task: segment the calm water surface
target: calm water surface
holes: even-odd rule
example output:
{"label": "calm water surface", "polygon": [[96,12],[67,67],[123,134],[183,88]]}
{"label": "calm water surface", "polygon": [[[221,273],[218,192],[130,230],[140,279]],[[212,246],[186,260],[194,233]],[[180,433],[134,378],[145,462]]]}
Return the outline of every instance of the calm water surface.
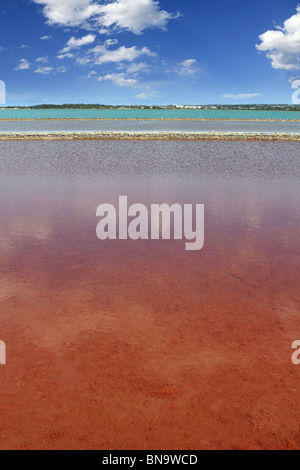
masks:
{"label": "calm water surface", "polygon": [[[300,258],[300,188],[299,143],[254,142],[27,142],[0,142],[0,338],[7,342],[9,353],[8,367],[1,369],[1,409],[0,446],[4,448],[146,448],[156,449],[243,448],[299,448],[299,370],[291,364],[291,343],[300,336],[300,297],[299,280]],[[117,204],[119,195],[128,195],[130,203],[205,203],[206,241],[202,252],[186,252],[182,241],[99,241],[96,237],[96,207],[105,202]]]}
{"label": "calm water surface", "polygon": [[300,122],[276,121],[265,122],[239,121],[197,121],[144,121],[124,120],[108,121],[71,120],[69,121],[22,121],[10,122],[0,121],[0,133],[11,132],[61,132],[66,131],[73,132],[116,131],[140,131],[144,132],[151,131],[166,131],[209,132],[213,131],[220,132],[241,132],[288,133],[300,133]]}
{"label": "calm water surface", "polygon": [[134,110],[123,109],[101,110],[48,110],[32,110],[10,109],[0,109],[0,119],[9,119],[13,118],[22,119],[53,119],[66,118],[72,119],[77,118],[86,119],[90,118],[119,119],[137,119],[141,118],[150,119],[156,118],[165,119],[175,119],[179,118],[190,119],[200,118],[209,119],[252,119],[283,120],[300,119],[300,113],[296,111],[295,112],[267,111],[234,111],[200,110],[144,110],[140,109]]}

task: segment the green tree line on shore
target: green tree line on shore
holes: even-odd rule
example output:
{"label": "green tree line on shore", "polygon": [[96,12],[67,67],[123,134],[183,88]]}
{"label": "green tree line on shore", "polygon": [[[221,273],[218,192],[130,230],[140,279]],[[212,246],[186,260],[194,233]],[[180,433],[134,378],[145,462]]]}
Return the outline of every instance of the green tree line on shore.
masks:
{"label": "green tree line on shore", "polygon": [[4,109],[29,109],[42,110],[77,109],[95,110],[99,109],[129,109],[170,110],[182,110],[186,109],[191,110],[217,110],[240,111],[248,111],[252,110],[261,111],[300,111],[300,105],[271,105],[267,104],[249,105],[188,105],[184,106],[170,105],[163,106],[155,105],[152,106],[148,105],[115,105],[93,104],[84,104],[81,103],[77,104],[63,104],[59,105],[55,104],[43,104],[31,106],[23,106],[15,107],[9,106]]}

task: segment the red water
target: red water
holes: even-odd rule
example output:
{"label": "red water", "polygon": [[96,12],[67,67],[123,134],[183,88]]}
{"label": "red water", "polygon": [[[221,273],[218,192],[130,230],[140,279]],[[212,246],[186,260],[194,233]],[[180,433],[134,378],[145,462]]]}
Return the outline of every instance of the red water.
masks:
{"label": "red water", "polygon": [[[7,345],[7,366],[0,366],[0,449],[298,449],[300,444],[299,420],[300,368],[292,364],[292,343],[300,337],[299,240],[300,228],[299,205],[299,144],[257,143],[90,142],[0,143],[0,221],[0,337]],[[206,207],[206,244],[201,252],[186,252],[182,241],[99,241],[96,237],[96,207],[105,202],[117,204],[119,195],[128,195],[130,203],[204,203]]]}

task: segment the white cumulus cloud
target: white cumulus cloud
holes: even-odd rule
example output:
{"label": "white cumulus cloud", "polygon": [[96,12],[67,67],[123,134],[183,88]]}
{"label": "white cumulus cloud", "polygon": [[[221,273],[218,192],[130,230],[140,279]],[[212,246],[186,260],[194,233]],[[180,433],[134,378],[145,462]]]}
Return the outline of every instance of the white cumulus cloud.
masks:
{"label": "white cumulus cloud", "polygon": [[43,75],[49,75],[53,70],[53,68],[51,67],[38,67],[35,71],[35,73]]}
{"label": "white cumulus cloud", "polygon": [[119,44],[118,43],[118,40],[116,39],[109,39],[107,40],[106,40],[104,44],[108,47],[115,45]]}
{"label": "white cumulus cloud", "polygon": [[297,13],[285,21],[283,28],[278,27],[274,30],[270,30],[258,37],[262,43],[256,46],[259,51],[266,52],[268,57],[271,61],[272,67],[276,69],[293,70],[300,70],[300,5],[297,8]]}
{"label": "white cumulus cloud", "polygon": [[38,4],[43,5],[43,13],[49,24],[64,26],[77,26],[98,28],[100,32],[104,33],[113,30],[127,30],[140,35],[146,28],[155,28],[166,29],[167,23],[172,19],[178,16],[161,9],[159,1],[153,0],[110,0],[100,3],[96,0],[32,0]]}
{"label": "white cumulus cloud", "polygon": [[65,54],[69,52],[70,50],[74,49],[78,49],[82,47],[83,46],[92,44],[95,41],[96,37],[94,34],[89,34],[81,38],[79,38],[71,37],[64,48],[62,49],[61,54]]}
{"label": "white cumulus cloud", "polygon": [[152,99],[154,97],[159,94],[157,91],[153,91],[148,93],[146,92],[144,92],[137,95],[136,96],[137,99],[146,100]]}
{"label": "white cumulus cloud", "polygon": [[197,63],[198,62],[194,59],[189,59],[185,60],[179,64],[180,70],[179,68],[179,73],[183,75],[186,74],[195,74],[197,71],[195,67]]}
{"label": "white cumulus cloud", "polygon": [[15,69],[17,71],[21,71],[30,69],[31,65],[29,61],[26,59],[21,59]]}
{"label": "white cumulus cloud", "polygon": [[124,74],[119,74],[113,73],[115,74],[108,74],[104,76],[98,78],[98,81],[109,81],[113,82],[116,85],[123,87],[132,87],[136,85],[138,83],[136,79],[126,78]]}
{"label": "white cumulus cloud", "polygon": [[59,59],[72,58],[74,57],[74,54],[73,54],[69,52],[70,53],[60,54],[57,56]]}
{"label": "white cumulus cloud", "polygon": [[113,50],[107,49],[105,45],[100,45],[90,50],[95,56],[95,60],[94,62],[97,66],[105,63],[109,63],[132,62],[138,58],[143,55],[154,56],[155,54],[153,53],[146,47],[139,49],[135,46],[129,47],[122,46],[118,48]]}
{"label": "white cumulus cloud", "polygon": [[146,63],[143,62],[139,63],[134,63],[130,64],[127,68],[127,73],[135,76],[149,71],[150,70],[150,66]]}
{"label": "white cumulus cloud", "polygon": [[38,57],[36,60],[36,62],[41,63],[46,63],[50,60],[48,60],[48,56],[44,56],[46,57]]}
{"label": "white cumulus cloud", "polygon": [[262,96],[258,93],[243,93],[239,94],[224,94],[223,93],[222,98],[227,99],[240,100],[247,99],[251,99]]}

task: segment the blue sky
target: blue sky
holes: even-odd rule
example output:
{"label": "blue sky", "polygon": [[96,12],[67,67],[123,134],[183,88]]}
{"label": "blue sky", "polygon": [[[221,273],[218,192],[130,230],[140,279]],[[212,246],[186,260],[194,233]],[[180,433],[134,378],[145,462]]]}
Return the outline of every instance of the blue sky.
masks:
{"label": "blue sky", "polygon": [[0,13],[0,79],[7,83],[7,105],[23,105],[42,103],[54,103],[157,104],[269,103],[291,103],[292,95],[291,80],[300,77],[300,11],[295,0],[209,0],[162,1],[148,0],[1,0]]}

